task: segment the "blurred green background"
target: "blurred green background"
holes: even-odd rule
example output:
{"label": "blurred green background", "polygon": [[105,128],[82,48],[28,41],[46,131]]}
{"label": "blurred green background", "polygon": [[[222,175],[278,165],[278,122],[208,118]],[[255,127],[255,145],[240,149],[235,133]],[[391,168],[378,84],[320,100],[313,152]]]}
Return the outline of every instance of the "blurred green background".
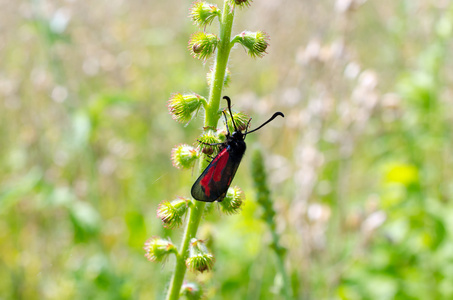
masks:
{"label": "blurred green background", "polygon": [[[272,37],[268,53],[263,59],[250,59],[241,47],[235,48],[230,59],[231,83],[224,93],[233,99],[234,108],[252,115],[254,128],[278,109],[287,115],[247,139],[249,150],[260,146],[264,153],[282,242],[287,249],[287,266],[297,299],[453,299],[453,150],[452,135],[453,73],[452,48],[453,4],[447,0],[368,1],[364,0],[279,1],[255,0],[250,8],[237,11],[233,35],[245,30],[264,30]],[[162,266],[144,259],[143,243],[153,235],[169,238],[178,245],[183,230],[165,230],[155,213],[159,202],[187,195],[197,175],[195,171],[180,171],[171,166],[170,149],[181,143],[193,144],[202,126],[201,114],[186,127],[173,121],[165,105],[172,92],[194,92],[207,96],[206,74],[213,63],[194,60],[187,50],[188,39],[197,29],[187,16],[191,1],[36,1],[1,1],[0,25],[0,299],[162,299],[171,275],[173,259]],[[214,271],[196,276],[187,272],[187,279],[201,283],[208,299],[281,299],[273,252],[269,249],[270,236],[257,208],[250,172],[250,155],[246,154],[234,182],[245,191],[246,203],[241,215],[221,216],[217,208],[203,219],[198,238],[207,239],[216,259]],[[205,30],[216,33],[216,25]]]}

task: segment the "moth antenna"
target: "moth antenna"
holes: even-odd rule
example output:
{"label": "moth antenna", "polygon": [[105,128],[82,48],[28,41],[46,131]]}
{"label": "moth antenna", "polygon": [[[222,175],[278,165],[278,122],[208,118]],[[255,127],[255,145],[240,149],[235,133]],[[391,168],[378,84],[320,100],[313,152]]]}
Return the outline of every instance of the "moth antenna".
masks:
{"label": "moth antenna", "polygon": [[248,121],[245,131],[244,136],[246,136],[247,135],[249,126],[252,119],[251,117]]}
{"label": "moth antenna", "polygon": [[231,109],[231,101],[229,97],[228,96],[224,96],[223,99],[225,99],[227,101],[228,105],[229,112],[232,120],[232,123],[234,127],[235,131],[238,131],[236,125],[234,121],[233,115]]}
{"label": "moth antenna", "polygon": [[229,128],[228,126],[226,114],[224,110],[222,112],[225,120],[225,124],[227,131],[228,136],[230,135]]}
{"label": "moth antenna", "polygon": [[274,113],[272,117],[257,128],[253,130],[246,132],[246,134],[249,134],[258,130],[270,122],[278,116],[280,116],[284,117],[284,114],[281,112],[277,112],[275,113]]}

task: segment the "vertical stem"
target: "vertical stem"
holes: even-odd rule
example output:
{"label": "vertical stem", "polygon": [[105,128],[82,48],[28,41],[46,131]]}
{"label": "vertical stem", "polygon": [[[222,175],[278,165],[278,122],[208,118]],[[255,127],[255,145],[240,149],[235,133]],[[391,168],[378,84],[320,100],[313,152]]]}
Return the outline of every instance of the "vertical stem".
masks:
{"label": "vertical stem", "polygon": [[231,48],[231,33],[234,16],[234,9],[232,9],[228,3],[230,1],[225,0],[222,17],[220,21],[220,41],[218,45],[218,49],[214,69],[214,77],[211,86],[208,107],[206,110],[205,127],[216,127],[219,117],[218,110],[220,105],[220,101],[224,83],[225,74]]}
{"label": "vertical stem", "polygon": [[[225,0],[222,17],[220,21],[220,41],[218,45],[216,58],[214,68],[214,77],[211,86],[208,104],[206,108],[204,126],[208,128],[215,128],[218,122],[219,116],[218,112],[223,88],[225,74],[231,48],[230,42],[231,38],[231,33],[234,16],[234,9],[229,5],[228,0]],[[169,288],[166,300],[175,300],[179,298],[181,288],[184,278],[186,270],[185,262],[188,257],[188,251],[190,240],[196,236],[197,231],[206,203],[197,200],[190,209],[188,221],[185,230],[178,255],[176,257],[176,263],[174,273]],[[200,159],[200,171],[207,167],[206,160]]]}
{"label": "vertical stem", "polygon": [[292,289],[290,279],[287,272],[285,268],[285,257],[283,253],[283,250],[279,249],[279,236],[275,228],[274,228],[270,225],[273,243],[273,245],[278,249],[274,252],[276,253],[277,261],[277,268],[282,277],[283,286],[282,290],[284,298],[288,300],[293,299],[292,293]]}
{"label": "vertical stem", "polygon": [[186,227],[180,249],[178,254],[176,257],[176,261],[175,270],[170,284],[169,291],[167,297],[168,300],[175,300],[179,298],[181,288],[184,278],[186,270],[185,260],[187,259],[188,253],[188,249],[190,241],[196,234],[203,211],[205,206],[205,202],[198,201],[190,210],[188,221]]}

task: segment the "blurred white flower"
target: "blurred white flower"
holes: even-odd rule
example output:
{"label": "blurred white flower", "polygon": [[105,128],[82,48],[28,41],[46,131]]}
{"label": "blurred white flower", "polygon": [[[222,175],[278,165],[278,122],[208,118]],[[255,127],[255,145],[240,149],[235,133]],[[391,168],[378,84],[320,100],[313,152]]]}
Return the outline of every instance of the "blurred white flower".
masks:
{"label": "blurred white flower", "polygon": [[382,225],[385,221],[387,217],[385,213],[382,211],[377,211],[372,213],[366,218],[362,224],[361,228],[364,233],[369,233],[371,232]]}

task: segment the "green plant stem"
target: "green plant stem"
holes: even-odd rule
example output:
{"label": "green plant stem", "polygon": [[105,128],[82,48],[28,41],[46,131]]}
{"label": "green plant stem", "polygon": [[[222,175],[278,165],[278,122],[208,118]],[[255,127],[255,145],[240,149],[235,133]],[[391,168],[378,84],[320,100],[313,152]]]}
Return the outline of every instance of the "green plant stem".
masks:
{"label": "green plant stem", "polygon": [[218,112],[224,83],[225,74],[231,48],[231,33],[234,16],[234,10],[229,5],[227,0],[225,0],[222,17],[220,21],[220,41],[218,44],[218,49],[214,67],[214,75],[211,84],[208,107],[206,110],[205,123],[205,128],[215,128],[218,122],[219,116]]}
{"label": "green plant stem", "polygon": [[[216,128],[219,117],[218,109],[219,110],[221,96],[223,88],[225,74],[231,48],[230,40],[234,16],[234,10],[229,5],[227,0],[225,0],[222,18],[220,21],[220,37],[214,69],[214,77],[211,86],[208,104],[205,108],[205,117],[204,126],[207,128]],[[176,257],[176,263],[174,273],[172,278],[167,296],[167,300],[175,300],[179,298],[181,288],[184,278],[186,270],[186,266],[185,262],[188,256],[188,251],[190,240],[196,236],[199,225],[206,203],[200,201],[196,201],[190,209],[188,220],[179,252]],[[200,171],[207,167],[207,163],[205,159],[200,159]]]}
{"label": "green plant stem", "polygon": [[186,270],[186,266],[185,262],[188,256],[188,249],[190,241],[196,234],[201,218],[206,203],[198,201],[190,210],[189,216],[188,220],[179,252],[176,257],[176,263],[174,272],[167,297],[168,300],[175,300],[179,298],[181,288],[184,278]]}
{"label": "green plant stem", "polygon": [[291,286],[289,277],[285,268],[285,255],[284,252],[286,251],[279,246],[279,236],[275,229],[275,222],[273,227],[270,223],[269,225],[271,229],[272,239],[272,243],[275,248],[275,251],[277,259],[277,268],[282,277],[284,299],[288,300],[292,299],[292,288]]}

